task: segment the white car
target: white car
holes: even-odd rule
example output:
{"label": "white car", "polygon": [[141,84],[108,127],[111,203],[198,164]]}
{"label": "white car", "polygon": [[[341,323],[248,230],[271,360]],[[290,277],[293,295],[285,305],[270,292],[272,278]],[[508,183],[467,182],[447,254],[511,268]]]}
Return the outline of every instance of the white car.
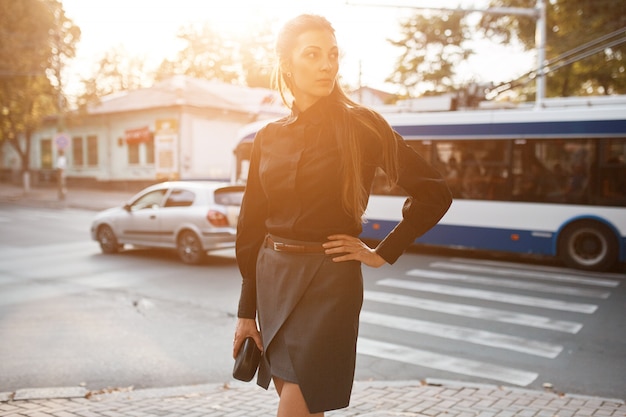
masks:
{"label": "white car", "polygon": [[244,187],[220,182],[200,181],[169,181],[149,186],[134,196],[124,206],[112,208],[98,213],[92,223],[91,230],[91,238],[99,243],[103,253],[109,254],[118,252],[127,244],[144,247],[175,249],[183,262],[189,264],[200,264],[208,251],[234,247],[236,234],[236,225]]}

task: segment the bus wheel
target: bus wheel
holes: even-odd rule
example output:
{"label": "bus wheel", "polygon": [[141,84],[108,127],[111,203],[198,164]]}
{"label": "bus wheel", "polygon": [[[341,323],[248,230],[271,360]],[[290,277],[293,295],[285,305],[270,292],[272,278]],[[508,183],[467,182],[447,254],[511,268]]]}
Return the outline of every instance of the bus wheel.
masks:
{"label": "bus wheel", "polygon": [[600,223],[593,221],[585,220],[567,226],[560,236],[558,246],[558,253],[560,258],[564,261],[567,266],[583,270],[604,271],[608,270],[617,262],[618,256],[618,250],[616,238],[608,227]]}

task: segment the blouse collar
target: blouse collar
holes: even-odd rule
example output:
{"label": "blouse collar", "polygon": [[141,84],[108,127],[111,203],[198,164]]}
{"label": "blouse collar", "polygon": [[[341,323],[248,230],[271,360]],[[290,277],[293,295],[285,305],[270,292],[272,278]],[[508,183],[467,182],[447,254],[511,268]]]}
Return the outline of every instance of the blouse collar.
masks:
{"label": "blouse collar", "polygon": [[291,113],[286,119],[284,123],[285,126],[299,122],[313,124],[321,124],[333,103],[329,96],[321,98],[314,104],[304,111],[300,111],[295,102],[292,104]]}

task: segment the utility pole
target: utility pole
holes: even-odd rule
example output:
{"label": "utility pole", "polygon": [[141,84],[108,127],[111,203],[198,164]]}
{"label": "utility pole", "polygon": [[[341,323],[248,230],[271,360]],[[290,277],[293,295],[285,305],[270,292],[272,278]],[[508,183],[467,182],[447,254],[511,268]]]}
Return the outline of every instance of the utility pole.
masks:
{"label": "utility pole", "polygon": [[403,5],[381,4],[357,4],[346,1],[346,5],[361,6],[386,7],[426,10],[448,11],[458,13],[463,13],[476,12],[488,14],[526,16],[536,19],[535,42],[537,51],[536,78],[536,94],[535,109],[541,109],[544,103],[546,86],[545,73],[545,56],[546,38],[547,34],[546,29],[546,13],[545,0],[537,0],[535,8],[501,7],[496,7],[484,9],[469,8],[467,9],[455,8],[427,7]]}
{"label": "utility pole", "polygon": [[66,177],[67,173],[67,157],[64,152],[69,144],[69,137],[65,131],[65,99],[63,92],[62,72],[63,66],[62,47],[60,13],[58,9],[53,8],[51,11],[54,16],[54,22],[55,26],[54,33],[54,43],[55,55],[53,59],[53,69],[55,77],[57,81],[57,102],[58,108],[57,129],[57,133],[54,139],[57,150],[56,166],[58,195],[59,200],[65,200],[67,193]]}

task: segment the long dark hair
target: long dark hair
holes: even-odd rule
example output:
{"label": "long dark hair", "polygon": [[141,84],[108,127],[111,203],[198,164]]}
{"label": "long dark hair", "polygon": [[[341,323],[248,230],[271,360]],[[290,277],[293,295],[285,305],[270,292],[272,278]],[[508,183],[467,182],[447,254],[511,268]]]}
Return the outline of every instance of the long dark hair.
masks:
{"label": "long dark hair", "polygon": [[[356,220],[361,221],[367,204],[369,192],[362,183],[362,152],[360,148],[360,142],[355,127],[355,122],[364,126],[379,137],[382,145],[382,167],[391,183],[396,183],[398,176],[397,145],[394,132],[387,122],[376,112],[351,100],[346,94],[336,80],[334,88],[330,95],[331,100],[338,104],[342,111],[331,116],[339,120],[332,124],[335,128],[336,137],[345,139],[339,141],[339,147],[341,154],[343,180],[342,206],[346,212]],[[279,32],[276,44],[276,52],[278,60],[272,79],[274,87],[279,90],[283,102],[289,107],[293,106],[285,93],[291,90],[291,79],[283,73],[282,68],[288,63],[297,41],[297,37],[302,33],[313,30],[321,30],[328,31],[334,35],[335,31],[330,22],[322,16],[307,14],[303,14],[288,21]]]}

